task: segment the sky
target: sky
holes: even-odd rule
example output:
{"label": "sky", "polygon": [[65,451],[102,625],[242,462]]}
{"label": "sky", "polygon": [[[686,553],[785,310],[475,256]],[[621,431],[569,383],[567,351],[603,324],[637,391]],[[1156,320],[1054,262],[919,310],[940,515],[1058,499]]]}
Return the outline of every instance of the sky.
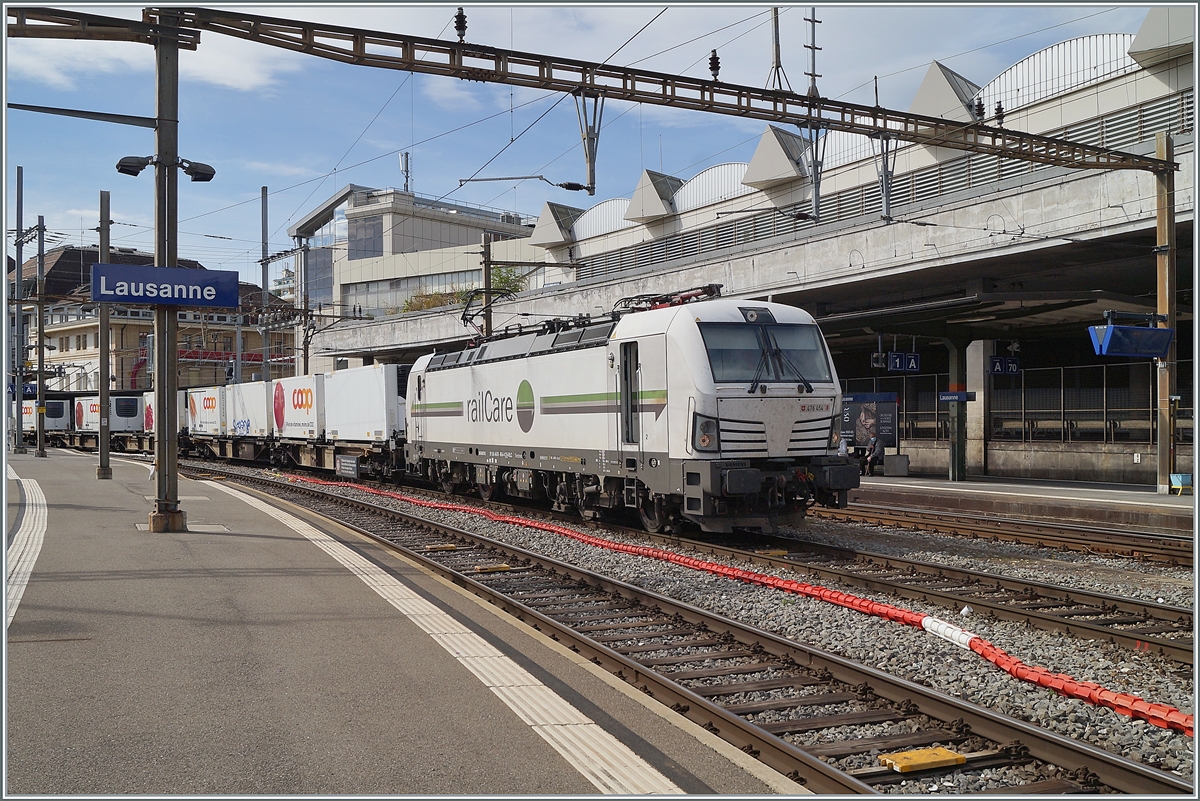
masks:
{"label": "sky", "polygon": [[[631,196],[644,167],[687,179],[718,163],[750,160],[765,125],[760,121],[613,101],[604,106],[594,198],[536,180],[458,184],[461,178],[543,175],[552,182],[587,181],[574,99],[542,91],[345,64],[203,31],[197,51],[180,51],[180,156],[217,169],[211,183],[179,182],[179,255],[214,269],[239,270],[244,281],[261,283],[261,187],[268,186],[269,253],[290,249],[287,229],[349,182],[376,188],[403,186],[398,153],[411,153],[411,187],[416,193],[537,216],[546,201],[586,208],[610,198]],[[874,105],[877,78],[879,105],[906,111],[932,60],[982,86],[1019,60],[1060,41],[1095,33],[1136,33],[1150,6],[1020,5],[860,5],[816,6],[817,87],[824,98]],[[631,3],[620,5],[466,5],[468,43],[706,78],[712,48],[721,58],[720,81],[763,88],[771,75],[771,6],[698,4],[678,6]],[[44,215],[52,244],[95,244],[100,190],[111,192],[112,245],[153,252],[153,170],[134,178],[116,173],[115,164],[122,156],[154,153],[151,129],[8,109],[5,114],[4,141],[6,248],[14,257],[16,166],[23,166],[24,226]],[[5,40],[5,100],[16,103],[144,116],[154,116],[154,51],[148,44],[15,38]],[[453,40],[455,5],[324,5],[215,5],[252,14]],[[782,70],[794,91],[808,90],[808,6],[779,6]],[[107,16],[139,19],[142,6],[58,6]],[[273,279],[287,262],[271,266]]]}

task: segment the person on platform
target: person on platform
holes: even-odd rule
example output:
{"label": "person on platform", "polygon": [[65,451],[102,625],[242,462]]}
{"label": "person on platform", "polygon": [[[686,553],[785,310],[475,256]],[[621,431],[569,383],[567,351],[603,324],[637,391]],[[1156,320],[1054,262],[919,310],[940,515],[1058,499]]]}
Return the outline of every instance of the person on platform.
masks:
{"label": "person on platform", "polygon": [[870,439],[867,452],[863,459],[862,464],[861,474],[873,476],[876,466],[883,464],[885,447],[882,440],[876,436],[872,436]]}

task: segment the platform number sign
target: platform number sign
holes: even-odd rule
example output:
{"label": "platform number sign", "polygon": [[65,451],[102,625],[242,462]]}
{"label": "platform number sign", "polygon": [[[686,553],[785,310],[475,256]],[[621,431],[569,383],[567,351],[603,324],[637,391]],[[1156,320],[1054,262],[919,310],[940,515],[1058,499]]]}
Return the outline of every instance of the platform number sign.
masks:
{"label": "platform number sign", "polygon": [[890,372],[920,372],[920,353],[892,352],[888,352],[888,357],[887,370]]}
{"label": "platform number sign", "polygon": [[990,373],[994,375],[1018,375],[1021,371],[1019,358],[1013,357],[992,356],[990,359]]}

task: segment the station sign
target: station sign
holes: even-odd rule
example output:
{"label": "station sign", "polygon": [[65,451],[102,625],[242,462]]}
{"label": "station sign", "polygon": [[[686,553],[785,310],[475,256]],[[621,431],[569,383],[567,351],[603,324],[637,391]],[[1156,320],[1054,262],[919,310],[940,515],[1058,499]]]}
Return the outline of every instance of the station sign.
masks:
{"label": "station sign", "polygon": [[887,370],[890,372],[920,372],[920,353],[892,352],[888,352],[888,357]]}
{"label": "station sign", "polygon": [[1174,332],[1173,328],[1156,328],[1115,325],[1093,326],[1088,329],[1096,355],[1141,358],[1167,358]]}
{"label": "station sign", "polygon": [[227,308],[238,306],[238,273],[233,271],[217,271],[201,269],[175,268],[137,265],[93,264],[91,274],[91,301],[96,302],[112,302],[130,305],[162,305]]}
{"label": "station sign", "polygon": [[991,356],[989,372],[993,375],[1018,375],[1021,371],[1019,358],[1013,357]]}
{"label": "station sign", "polygon": [[967,402],[976,400],[976,392],[971,392],[958,391],[956,392],[938,392],[937,398],[938,402]]}

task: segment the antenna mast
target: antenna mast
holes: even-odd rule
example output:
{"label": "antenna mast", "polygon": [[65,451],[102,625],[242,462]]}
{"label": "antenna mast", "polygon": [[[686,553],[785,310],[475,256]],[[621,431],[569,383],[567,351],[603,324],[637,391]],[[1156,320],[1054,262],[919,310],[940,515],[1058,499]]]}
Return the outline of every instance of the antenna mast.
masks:
{"label": "antenna mast", "polygon": [[[809,41],[803,46],[810,51],[809,58],[809,69],[805,74],[809,76],[810,82],[807,95],[812,98],[818,98],[819,94],[815,80],[822,75],[816,73],[816,52],[821,49],[815,45],[815,25],[822,22],[816,18],[815,7],[810,7],[810,16],[804,19],[809,23]],[[776,37],[778,36],[776,21]]]}
{"label": "antenna mast", "polygon": [[785,85],[788,92],[793,92],[781,63],[780,40],[778,18],[778,7],[771,8],[772,20],[773,42],[773,60],[766,87],[783,92]]}
{"label": "antenna mast", "polygon": [[[807,145],[804,152],[804,162],[808,169],[812,187],[810,210],[811,216],[814,222],[820,223],[820,188],[822,172],[823,156],[828,137],[822,135],[821,123],[809,122],[799,126],[802,137]],[[816,52],[821,49],[815,45],[816,24],[821,22],[816,16],[816,7],[810,7],[810,15],[804,18],[808,25],[808,41],[804,46],[809,52],[809,69],[805,74],[809,76],[810,80],[807,96],[815,104],[820,98],[815,79],[822,76],[816,72]]]}

